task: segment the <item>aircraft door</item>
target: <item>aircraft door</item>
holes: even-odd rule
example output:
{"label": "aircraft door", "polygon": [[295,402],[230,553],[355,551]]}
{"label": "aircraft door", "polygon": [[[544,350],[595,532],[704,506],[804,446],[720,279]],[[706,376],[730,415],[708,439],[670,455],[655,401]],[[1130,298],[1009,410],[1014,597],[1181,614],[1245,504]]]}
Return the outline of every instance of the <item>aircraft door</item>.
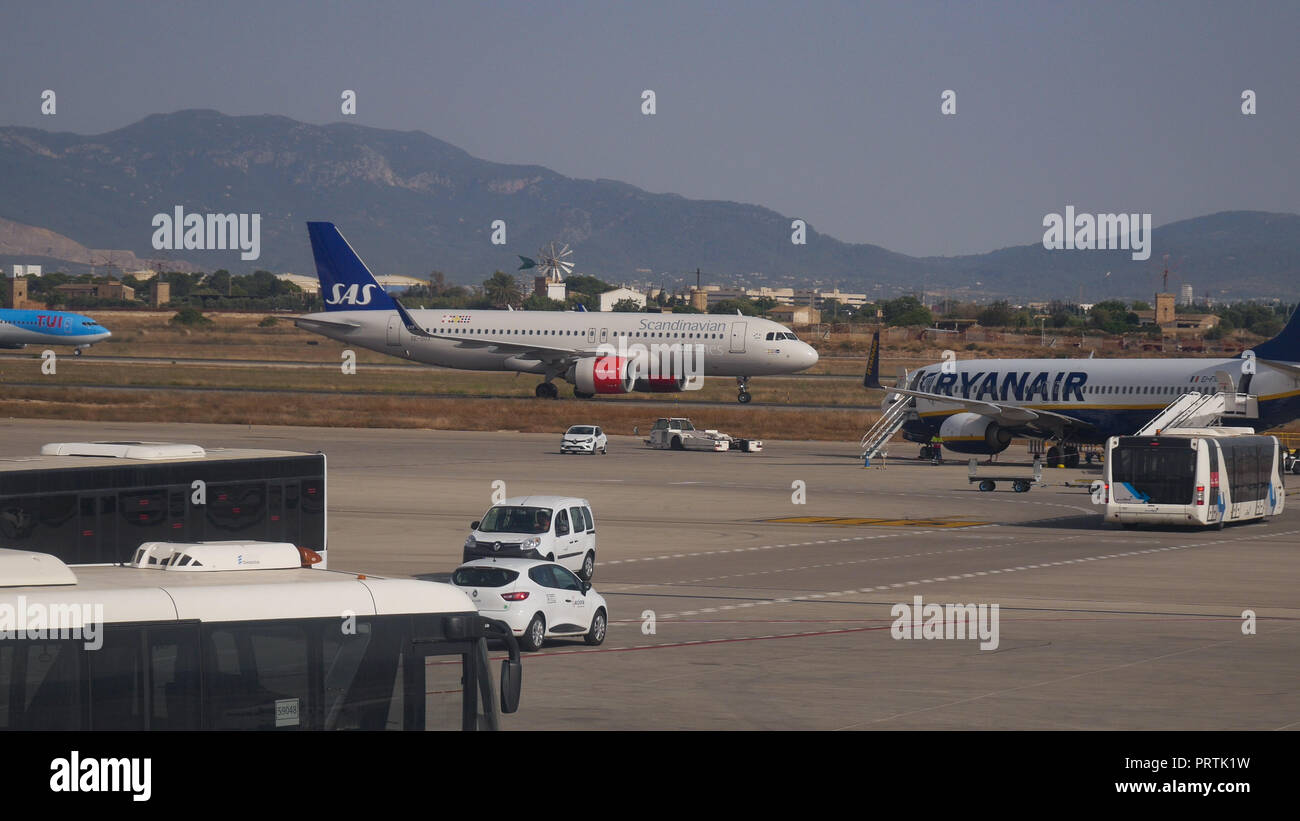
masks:
{"label": "aircraft door", "polygon": [[730,343],[730,352],[735,353],[744,353],[746,340],[746,322],[734,322],[731,324]]}
{"label": "aircraft door", "polygon": [[398,346],[400,343],[400,320],[398,315],[395,313],[388,318],[387,333],[387,344],[390,346]]}
{"label": "aircraft door", "polygon": [[600,343],[603,344],[607,343],[608,339],[608,328],[600,328]]}
{"label": "aircraft door", "polygon": [[590,343],[595,343],[596,339],[596,332],[595,328],[589,328],[587,332],[587,341]]}

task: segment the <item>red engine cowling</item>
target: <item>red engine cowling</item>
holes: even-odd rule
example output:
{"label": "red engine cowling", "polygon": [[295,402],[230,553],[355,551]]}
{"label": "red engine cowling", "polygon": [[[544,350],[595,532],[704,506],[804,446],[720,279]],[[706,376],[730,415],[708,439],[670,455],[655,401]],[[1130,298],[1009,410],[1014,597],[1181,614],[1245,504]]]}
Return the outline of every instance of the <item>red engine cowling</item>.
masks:
{"label": "red engine cowling", "polygon": [[632,390],[638,392],[667,393],[684,392],[688,377],[664,375],[637,379]]}
{"label": "red engine cowling", "polygon": [[635,362],[627,358],[615,356],[603,356],[583,359],[576,362],[568,380],[573,383],[577,391],[588,394],[603,394],[628,393],[632,391],[637,381],[637,368]]}

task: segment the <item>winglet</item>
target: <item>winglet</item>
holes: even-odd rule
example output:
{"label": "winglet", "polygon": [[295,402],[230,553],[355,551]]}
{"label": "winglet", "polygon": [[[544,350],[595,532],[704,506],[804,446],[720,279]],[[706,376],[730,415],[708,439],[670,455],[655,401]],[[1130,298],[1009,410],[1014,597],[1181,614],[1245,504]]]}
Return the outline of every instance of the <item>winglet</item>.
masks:
{"label": "winglet", "polygon": [[396,310],[407,331],[414,336],[418,336],[428,338],[436,338],[436,335],[430,333],[420,326],[401,303],[398,299],[394,298],[393,301]]}
{"label": "winglet", "polygon": [[864,387],[869,388],[883,389],[884,387],[879,380],[879,356],[880,334],[878,330],[874,335],[868,353],[868,361],[863,382]]}

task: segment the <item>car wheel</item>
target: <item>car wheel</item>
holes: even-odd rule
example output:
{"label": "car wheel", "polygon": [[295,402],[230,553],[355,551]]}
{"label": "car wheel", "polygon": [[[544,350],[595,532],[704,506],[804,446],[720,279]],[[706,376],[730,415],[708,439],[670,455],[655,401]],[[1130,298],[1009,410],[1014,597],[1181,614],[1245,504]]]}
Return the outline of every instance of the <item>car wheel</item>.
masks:
{"label": "car wheel", "polygon": [[671,441],[670,447],[674,450],[684,450],[684,446],[680,437],[675,436]]}
{"label": "car wheel", "polygon": [[600,609],[596,613],[591,624],[590,631],[584,636],[584,640],[587,645],[596,646],[602,644],[605,638],[607,627],[607,618],[604,610]]}
{"label": "car wheel", "polygon": [[525,631],[521,639],[520,644],[523,649],[530,651],[536,651],[541,649],[545,639],[545,620],[540,612],[533,617]]}
{"label": "car wheel", "polygon": [[589,550],[584,558],[580,573],[581,578],[585,581],[591,581],[594,574],[594,552]]}

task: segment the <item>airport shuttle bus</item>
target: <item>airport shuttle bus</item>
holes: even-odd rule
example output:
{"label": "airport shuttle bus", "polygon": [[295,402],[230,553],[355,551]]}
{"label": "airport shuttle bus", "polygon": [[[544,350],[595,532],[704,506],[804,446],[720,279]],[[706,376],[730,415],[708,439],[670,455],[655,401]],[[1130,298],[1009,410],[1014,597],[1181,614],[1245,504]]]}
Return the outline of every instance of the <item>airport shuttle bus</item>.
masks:
{"label": "airport shuttle bus", "polygon": [[510,654],[501,667],[500,712],[515,712],[522,677],[517,645],[508,627],[480,616],[468,595],[451,585],[411,579],[382,579],[312,567],[314,554],[285,543],[142,544],[128,565],[70,566],[48,554],[0,549],[0,728],[14,730],[461,730],[498,729],[499,715],[488,660],[487,638],[505,642]]}
{"label": "airport shuttle bus", "polygon": [[1141,524],[1206,526],[1222,528],[1224,524],[1271,517],[1284,511],[1286,494],[1280,470],[1280,449],[1276,437],[1257,435],[1243,428],[1207,428],[1199,429],[1175,429],[1163,435],[1111,437],[1107,443],[1105,466],[1105,520],[1131,527]]}
{"label": "airport shuttle bus", "polygon": [[45,444],[39,456],[0,459],[0,547],[48,553],[70,564],[116,563],[128,560],[141,543],[151,541],[189,542],[227,540],[288,542],[315,551],[327,567],[325,455],[265,450],[204,448],[187,444],[136,442],[83,442]]}

